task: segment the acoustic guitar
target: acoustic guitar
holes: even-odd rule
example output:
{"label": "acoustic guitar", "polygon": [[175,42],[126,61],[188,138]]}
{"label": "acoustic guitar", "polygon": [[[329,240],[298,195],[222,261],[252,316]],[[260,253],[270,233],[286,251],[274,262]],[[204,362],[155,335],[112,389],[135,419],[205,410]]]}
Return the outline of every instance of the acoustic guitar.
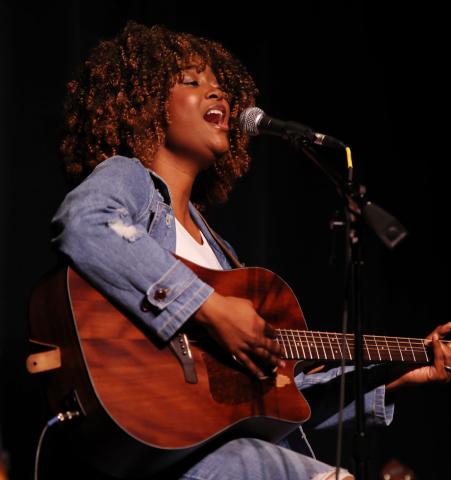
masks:
{"label": "acoustic guitar", "polygon": [[[43,277],[33,292],[29,305],[30,339],[35,351],[27,359],[28,370],[33,373],[41,372],[51,409],[54,414],[68,410],[81,412],[79,418],[64,430],[77,449],[99,469],[120,478],[148,478],[176,463],[238,437],[250,436],[276,442],[310,418],[310,407],[294,383],[294,371],[316,362],[352,360],[354,355],[354,341],[352,333],[344,337],[339,333],[309,331],[296,296],[286,282],[270,270],[259,267],[246,267],[227,270],[208,269],[176,256],[219,293],[250,299],[258,313],[277,330],[276,341],[281,344],[286,365],[261,382],[241,366],[199,327],[189,320],[170,342],[162,342],[107,295],[101,292],[72,268],[66,265],[58,267]],[[366,362],[402,362],[412,364],[428,364],[433,356],[420,338],[364,335],[364,353]]]}

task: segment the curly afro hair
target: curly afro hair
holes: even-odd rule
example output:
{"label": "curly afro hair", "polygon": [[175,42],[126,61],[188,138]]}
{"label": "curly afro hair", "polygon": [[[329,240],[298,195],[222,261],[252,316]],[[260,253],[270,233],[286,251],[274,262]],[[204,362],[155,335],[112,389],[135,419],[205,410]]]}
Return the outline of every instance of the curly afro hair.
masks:
{"label": "curly afro hair", "polygon": [[181,81],[182,70],[195,59],[199,73],[209,64],[230,104],[229,151],[224,153],[214,164],[199,173],[194,184],[191,199],[201,211],[208,205],[225,202],[236,180],[248,171],[251,159],[248,150],[249,136],[239,129],[239,114],[244,108],[255,106],[255,97],[260,93],[253,80],[239,60],[217,42],[188,33],[175,32],[160,24],[149,27],[129,20],[123,30],[113,39],[100,41],[80,68],[77,78],[67,83],[67,94],[63,108],[65,120],[60,149],[68,182],[74,186],[84,179],[98,163],[116,154],[138,158],[146,168],[151,168],[152,159],[160,145],[165,142],[165,132],[169,122],[167,107],[170,91],[176,82]]}

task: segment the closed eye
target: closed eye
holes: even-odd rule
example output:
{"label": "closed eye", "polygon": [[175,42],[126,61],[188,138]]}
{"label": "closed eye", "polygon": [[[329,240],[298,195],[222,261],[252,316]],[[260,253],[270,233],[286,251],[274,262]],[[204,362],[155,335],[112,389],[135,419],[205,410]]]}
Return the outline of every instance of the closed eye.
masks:
{"label": "closed eye", "polygon": [[[191,81],[183,81],[182,83],[185,85],[195,85],[199,86],[199,82],[195,80]],[[229,98],[229,94],[222,89],[221,86],[218,85],[217,88],[219,88],[223,93],[225,98],[227,99]]]}

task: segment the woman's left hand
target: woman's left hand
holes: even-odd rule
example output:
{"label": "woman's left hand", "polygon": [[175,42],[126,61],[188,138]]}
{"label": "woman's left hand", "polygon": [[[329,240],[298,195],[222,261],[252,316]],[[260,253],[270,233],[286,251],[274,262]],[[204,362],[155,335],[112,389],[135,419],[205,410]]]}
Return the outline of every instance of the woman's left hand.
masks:
{"label": "woman's left hand", "polygon": [[[420,367],[409,371],[386,385],[386,390],[389,391],[396,389],[402,386],[427,383],[446,383],[451,382],[451,342],[442,343],[440,339],[444,338],[451,330],[451,321],[435,328],[425,339],[425,344],[429,344],[432,342],[434,361],[432,365]],[[445,369],[446,365],[450,369]]]}

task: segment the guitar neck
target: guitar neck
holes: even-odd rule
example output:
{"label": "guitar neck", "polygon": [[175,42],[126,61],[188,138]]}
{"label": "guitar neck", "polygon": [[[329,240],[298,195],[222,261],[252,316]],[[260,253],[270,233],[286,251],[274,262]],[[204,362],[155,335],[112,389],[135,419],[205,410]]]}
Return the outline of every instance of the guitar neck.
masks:
{"label": "guitar neck", "polygon": [[[354,334],[331,333],[306,330],[284,329],[276,329],[277,336],[274,340],[281,344],[284,358],[289,359],[340,360],[353,360],[355,344]],[[370,362],[392,362],[424,364],[431,363],[433,356],[424,343],[424,339],[386,336],[363,335],[363,346],[364,360]]]}

